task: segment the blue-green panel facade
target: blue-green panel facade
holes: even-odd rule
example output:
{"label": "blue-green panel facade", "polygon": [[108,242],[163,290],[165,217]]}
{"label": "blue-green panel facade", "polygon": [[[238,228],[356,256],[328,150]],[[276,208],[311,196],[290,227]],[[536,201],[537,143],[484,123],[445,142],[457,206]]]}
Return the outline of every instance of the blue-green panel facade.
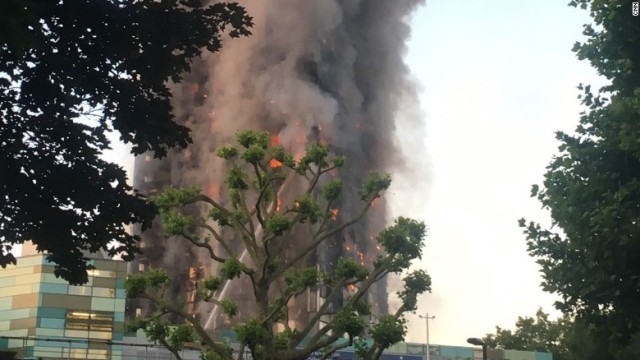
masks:
{"label": "blue-green panel facade", "polygon": [[548,353],[536,352],[535,355],[535,360],[553,360],[553,358],[552,354]]}
{"label": "blue-green panel facade", "polygon": [[439,347],[440,351],[439,355],[448,359],[457,360],[474,360],[474,355],[473,348],[453,346],[446,346],[442,345]]}
{"label": "blue-green panel facade", "polygon": [[527,351],[509,350],[505,350],[505,355],[504,353],[505,360],[535,360],[535,354],[536,353]]}
{"label": "blue-green panel facade", "polygon": [[[0,339],[0,351],[9,350],[18,352],[18,357],[25,359],[50,358],[79,359],[111,359],[120,357],[121,349],[111,350],[105,341],[122,340],[125,302],[124,281],[126,275],[125,266],[118,266],[119,261],[100,259],[90,260],[97,269],[89,271],[89,282],[83,286],[70,286],[65,280],[55,277],[53,264],[47,261],[43,255],[37,255],[18,258],[18,264],[0,270],[0,336],[31,337],[26,342],[22,339]],[[93,282],[102,284],[94,287]]]}

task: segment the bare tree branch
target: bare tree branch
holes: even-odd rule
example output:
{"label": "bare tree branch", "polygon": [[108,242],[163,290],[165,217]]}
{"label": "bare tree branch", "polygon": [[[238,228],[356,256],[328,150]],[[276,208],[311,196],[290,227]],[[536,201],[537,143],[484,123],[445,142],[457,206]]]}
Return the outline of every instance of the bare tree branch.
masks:
{"label": "bare tree branch", "polygon": [[294,264],[303,259],[320,244],[326,239],[331,236],[360,221],[371,207],[371,201],[367,201],[366,204],[358,215],[349,221],[325,233],[317,233],[311,243],[304,249],[292,258],[289,262],[285,263],[275,272],[273,276],[277,277],[293,266]]}
{"label": "bare tree branch", "polygon": [[221,245],[227,252],[229,256],[236,256],[229,245],[215,229],[211,226],[205,223],[198,223],[194,225],[196,226],[205,229],[211,233],[214,237]]}
{"label": "bare tree branch", "polygon": [[140,297],[148,300],[160,307],[163,312],[174,314],[182,318],[191,324],[196,332],[200,337],[201,341],[205,342],[207,345],[226,360],[233,360],[233,359],[223,346],[217,343],[209,336],[196,318],[173,306],[163,301],[161,301],[148,294],[142,294]]}
{"label": "bare tree branch", "polygon": [[181,233],[180,235],[186,239],[194,245],[201,248],[207,249],[211,258],[216,261],[222,263],[224,263],[227,259],[221,257],[215,254],[215,253],[213,249],[209,244],[202,242],[191,236],[185,233]]}
{"label": "bare tree branch", "polygon": [[302,340],[306,337],[319,321],[322,316],[326,315],[326,311],[329,305],[335,296],[343,289],[344,285],[344,281],[338,281],[334,286],[328,296],[323,303],[316,313],[306,326],[298,335],[295,342],[295,346],[298,346]]}

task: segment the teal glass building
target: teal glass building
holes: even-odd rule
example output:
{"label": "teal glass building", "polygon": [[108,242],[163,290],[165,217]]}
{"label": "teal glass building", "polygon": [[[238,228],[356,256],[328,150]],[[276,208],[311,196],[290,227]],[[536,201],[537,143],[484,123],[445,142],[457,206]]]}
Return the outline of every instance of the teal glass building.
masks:
{"label": "teal glass building", "polygon": [[0,270],[0,346],[3,351],[15,353],[16,357],[22,359],[121,359],[122,349],[110,342],[122,340],[125,304],[124,282],[126,275],[126,262],[107,259],[95,259],[89,260],[95,269],[89,271],[89,282],[82,286],[71,285],[54,275],[54,265],[48,262],[45,255],[31,255],[18,258],[17,264]]}

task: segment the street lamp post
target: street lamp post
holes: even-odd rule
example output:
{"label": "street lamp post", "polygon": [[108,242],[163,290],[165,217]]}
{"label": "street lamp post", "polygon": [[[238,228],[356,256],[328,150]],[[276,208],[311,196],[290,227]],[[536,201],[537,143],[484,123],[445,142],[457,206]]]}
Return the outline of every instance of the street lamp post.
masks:
{"label": "street lamp post", "polygon": [[483,360],[487,360],[487,345],[482,339],[476,338],[468,338],[467,341],[470,344],[478,346],[482,346],[483,358]]}
{"label": "street lamp post", "polygon": [[431,316],[430,317],[428,313],[425,313],[425,315],[419,315],[419,317],[425,319],[426,329],[426,360],[430,360],[430,354],[429,335],[429,320],[431,320],[435,319],[435,316]]}

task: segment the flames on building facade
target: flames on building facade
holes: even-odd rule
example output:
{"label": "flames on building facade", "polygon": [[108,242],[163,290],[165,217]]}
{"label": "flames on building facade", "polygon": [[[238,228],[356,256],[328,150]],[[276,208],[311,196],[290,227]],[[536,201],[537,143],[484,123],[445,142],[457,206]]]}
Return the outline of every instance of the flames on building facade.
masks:
{"label": "flames on building facade", "polygon": [[[144,193],[154,193],[169,185],[183,186],[198,185],[212,198],[224,200],[224,162],[215,156],[215,150],[219,145],[233,142],[236,131],[250,129],[268,130],[272,135],[272,142],[281,144],[296,154],[301,154],[310,141],[326,142],[335,153],[346,156],[347,164],[340,174],[345,189],[341,204],[333,210],[333,220],[339,222],[351,217],[362,203],[356,191],[368,171],[389,171],[402,160],[393,136],[400,99],[406,96],[415,97],[415,91],[402,58],[409,33],[407,17],[423,0],[275,0],[247,1],[240,2],[255,19],[251,37],[226,41],[220,53],[210,54],[194,63],[184,82],[174,87],[174,112],[178,120],[190,128],[194,143],[186,150],[172,152],[166,159],[157,160],[148,155],[138,156],[135,165],[134,186]],[[173,275],[172,293],[185,298],[190,311],[199,311],[209,328],[224,328],[225,321],[212,309],[195,309],[193,288],[201,277],[217,270],[217,265],[194,249],[186,249],[186,242],[175,238],[166,239],[157,224],[143,235],[143,254],[133,266],[132,271],[145,270],[148,266],[165,268]],[[374,239],[386,222],[384,201],[379,199],[364,220],[321,245],[306,265],[317,264],[321,270],[330,271],[340,257],[350,257],[364,264],[371,264],[380,250]],[[322,287],[297,298],[290,306],[291,326],[300,326],[320,305],[327,292]],[[242,304],[240,317],[251,314],[253,294],[235,280],[224,295]],[[375,314],[388,312],[387,282],[381,281],[368,292]],[[284,200],[288,191],[295,190],[296,184],[283,184]],[[337,310],[342,302],[338,298],[332,306]]]}

